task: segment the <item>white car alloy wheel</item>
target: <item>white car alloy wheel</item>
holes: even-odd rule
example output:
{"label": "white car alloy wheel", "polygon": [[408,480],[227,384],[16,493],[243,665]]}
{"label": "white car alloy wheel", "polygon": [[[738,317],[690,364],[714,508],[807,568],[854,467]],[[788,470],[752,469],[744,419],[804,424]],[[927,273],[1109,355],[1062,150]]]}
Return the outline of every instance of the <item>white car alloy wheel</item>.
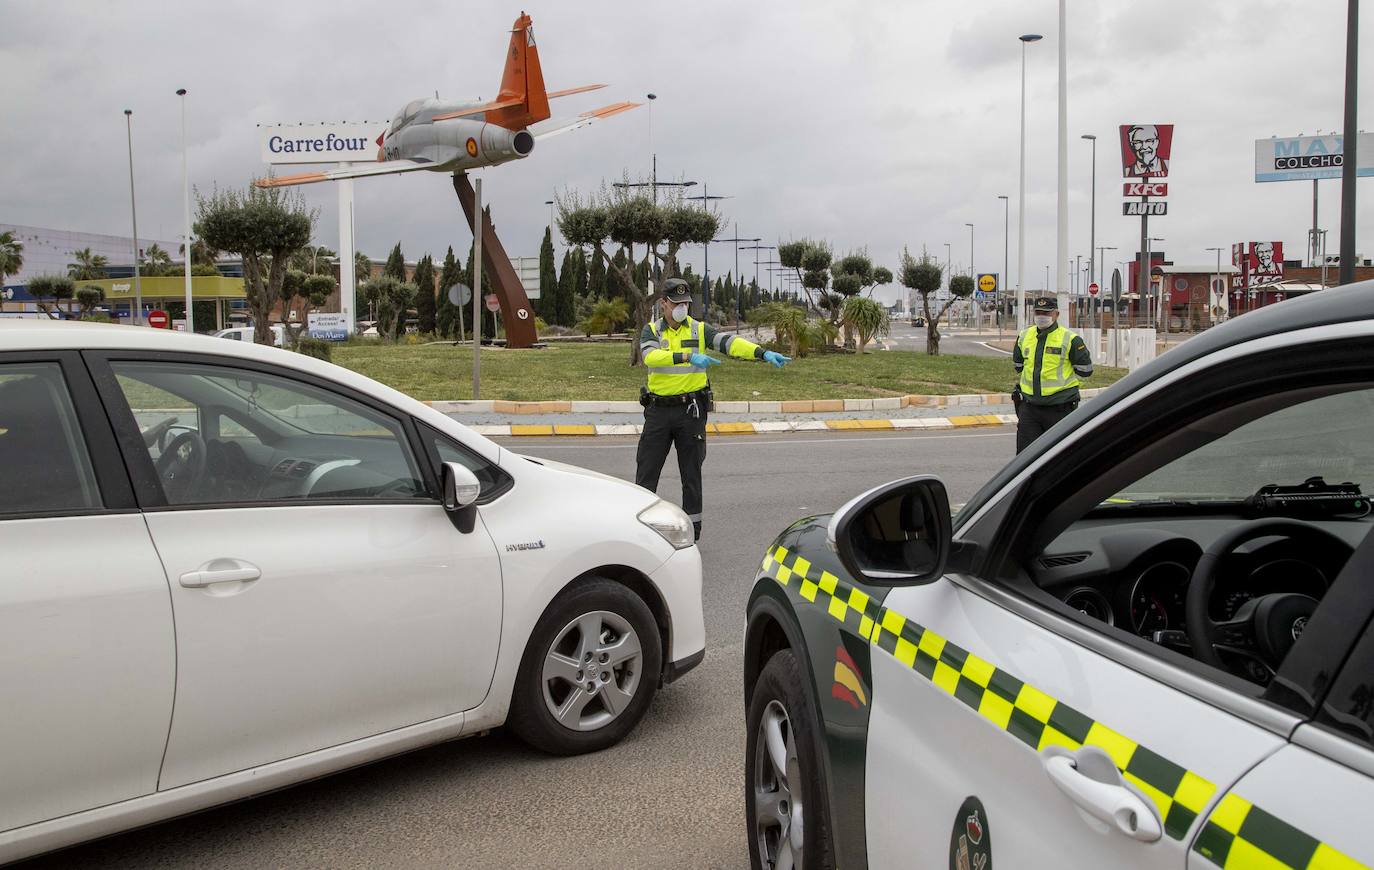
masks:
{"label": "white car alloy wheel", "polygon": [[569,755],[607,749],[627,735],[644,715],[658,687],[663,658],[661,631],[652,611],[634,591],[605,577],[580,580],[550,604],[531,634],[513,692],[509,725],[526,743],[552,754]]}
{"label": "white car alloy wheel", "polygon": [[542,683],[543,698],[547,710],[564,727],[578,731],[593,731],[605,726],[624,712],[634,699],[643,674],[643,653],[639,637],[626,619],[610,611],[596,611],[581,615],[562,628],[544,657]]}

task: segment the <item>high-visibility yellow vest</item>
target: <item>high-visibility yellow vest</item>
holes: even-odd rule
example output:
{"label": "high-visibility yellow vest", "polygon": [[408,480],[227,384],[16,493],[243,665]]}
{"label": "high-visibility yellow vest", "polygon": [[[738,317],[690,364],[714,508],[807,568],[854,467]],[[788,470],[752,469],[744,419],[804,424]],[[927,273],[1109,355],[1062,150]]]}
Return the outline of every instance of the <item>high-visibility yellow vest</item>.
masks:
{"label": "high-visibility yellow vest", "polygon": [[[650,392],[658,395],[669,396],[695,392],[707,388],[708,380],[705,368],[686,363],[647,368],[647,387]],[[649,325],[655,337],[667,343],[665,349],[675,352],[690,351],[694,343],[698,352],[705,353],[705,328],[702,324],[689,317],[683,324],[660,332],[658,320],[652,321]]]}
{"label": "high-visibility yellow vest", "polygon": [[1076,333],[1063,326],[1057,326],[1044,338],[1045,350],[1040,369],[1040,388],[1038,392],[1034,389],[1035,362],[1037,347],[1041,340],[1038,328],[1032,325],[1021,334],[1019,341],[1023,364],[1020,380],[1020,391],[1024,396],[1047,397],[1069,388],[1078,387],[1081,383],[1070,362],[1069,355]]}

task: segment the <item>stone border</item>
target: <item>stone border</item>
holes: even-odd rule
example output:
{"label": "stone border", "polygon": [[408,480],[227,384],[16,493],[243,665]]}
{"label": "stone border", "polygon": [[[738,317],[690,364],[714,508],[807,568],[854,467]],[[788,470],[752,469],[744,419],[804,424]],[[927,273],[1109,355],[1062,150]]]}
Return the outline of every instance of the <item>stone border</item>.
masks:
{"label": "stone border", "polygon": [[[805,414],[813,413],[896,410],[911,407],[966,407],[1012,403],[1008,393],[987,394],[915,395],[874,398],[785,401],[716,401],[714,413]],[[643,409],[637,401],[549,401],[535,402],[458,400],[454,401],[435,400],[424,403],[443,413],[493,413],[510,415],[640,413]],[[1083,398],[1093,398],[1101,392],[1101,388],[1081,390]]]}
{"label": "stone border", "polygon": [[[1016,423],[1016,416],[1005,414],[986,414],[961,416],[858,420],[846,419],[707,423],[707,433],[715,436],[772,434],[788,432],[827,431],[884,431],[996,427]],[[592,425],[588,424],[548,424],[532,425],[512,424],[469,426],[475,433],[491,437],[561,437],[638,436],[643,426],[635,424]]]}

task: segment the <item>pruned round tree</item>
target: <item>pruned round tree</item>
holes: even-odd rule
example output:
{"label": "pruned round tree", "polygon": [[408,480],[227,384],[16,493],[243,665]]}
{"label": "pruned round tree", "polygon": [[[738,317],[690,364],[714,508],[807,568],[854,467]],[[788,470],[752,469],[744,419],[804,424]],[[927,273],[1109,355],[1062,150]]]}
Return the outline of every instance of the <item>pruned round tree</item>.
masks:
{"label": "pruned round tree", "polygon": [[[953,295],[939,311],[932,311],[931,302],[932,296],[938,292],[943,282],[943,267],[924,251],[919,259],[913,258],[908,249],[904,248],[900,259],[899,280],[902,285],[920,294],[927,335],[927,354],[938,355],[940,336],[938,325],[939,320],[958,297]],[[969,278],[968,294],[972,294],[972,282]]]}
{"label": "pruned round tree", "polygon": [[208,198],[197,193],[198,205],[195,234],[212,249],[238,255],[242,260],[246,301],[254,321],[255,343],[273,345],[274,341],[269,317],[279,301],[291,256],[310,243],[316,210],[308,208],[300,192],[282,187],[260,188],[250,182],[246,191],[214,189]]}

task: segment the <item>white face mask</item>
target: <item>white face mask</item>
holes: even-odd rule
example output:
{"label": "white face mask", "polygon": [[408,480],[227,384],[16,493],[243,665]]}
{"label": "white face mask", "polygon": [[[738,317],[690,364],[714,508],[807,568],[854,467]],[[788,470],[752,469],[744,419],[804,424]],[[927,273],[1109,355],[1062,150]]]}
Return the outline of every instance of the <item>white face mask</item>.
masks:
{"label": "white face mask", "polygon": [[688,317],[689,307],[687,303],[681,303],[674,306],[672,310],[672,314],[674,321],[680,323],[685,321]]}
{"label": "white face mask", "polygon": [[1034,322],[1037,327],[1043,329],[1048,328],[1053,322],[1053,317],[1049,315],[1034,315]]}

